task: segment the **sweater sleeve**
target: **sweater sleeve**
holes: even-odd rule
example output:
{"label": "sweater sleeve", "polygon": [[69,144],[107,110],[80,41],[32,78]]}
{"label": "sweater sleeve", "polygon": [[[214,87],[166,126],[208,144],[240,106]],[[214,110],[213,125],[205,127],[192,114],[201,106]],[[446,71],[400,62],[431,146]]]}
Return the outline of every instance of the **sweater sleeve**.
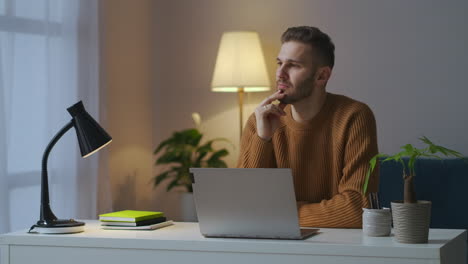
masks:
{"label": "sweater sleeve", "polygon": [[[360,228],[362,225],[362,208],[367,207],[368,203],[368,199],[363,192],[363,187],[367,171],[369,167],[369,160],[378,153],[376,129],[376,123],[372,112],[368,107],[364,105],[365,107],[353,113],[344,127],[344,142],[342,174],[338,187],[338,193],[328,200],[323,200],[319,203],[298,203],[299,217],[301,226],[327,227],[344,228]],[[369,192],[375,192],[378,187],[378,167],[371,176],[369,184]]]}
{"label": "sweater sleeve", "polygon": [[253,114],[250,116],[242,135],[240,147],[240,152],[237,167],[240,168],[272,168],[277,167],[275,159],[273,145],[271,140],[267,141],[262,139],[257,135],[256,126],[256,122],[255,115]]}

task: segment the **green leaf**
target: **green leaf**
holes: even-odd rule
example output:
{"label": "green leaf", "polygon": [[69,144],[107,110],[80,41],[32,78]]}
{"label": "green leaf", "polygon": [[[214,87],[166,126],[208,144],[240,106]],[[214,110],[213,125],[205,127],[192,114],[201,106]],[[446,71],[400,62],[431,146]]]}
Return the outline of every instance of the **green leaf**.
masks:
{"label": "green leaf", "polygon": [[419,139],[428,145],[436,145],[426,137],[424,136],[423,136],[420,138]]}
{"label": "green leaf", "polygon": [[[387,158],[381,162],[394,161],[402,163],[402,157],[404,157],[412,155],[414,152],[414,148],[410,145],[412,147],[408,147],[404,146],[400,148],[404,149],[404,150],[392,156],[388,156],[387,154]],[[411,151],[408,151],[405,149],[410,148],[411,148]]]}
{"label": "green leaf", "polygon": [[211,168],[226,168],[227,166],[227,165],[224,161],[217,159],[215,160],[208,160],[207,162],[207,166]]}
{"label": "green leaf", "polygon": [[369,163],[370,165],[368,170],[367,171],[364,183],[363,189],[363,193],[366,194],[370,177],[371,172],[374,170],[376,165],[377,159],[378,158],[377,155],[371,159]]}
{"label": "green leaf", "polygon": [[431,145],[427,148],[429,148],[429,152],[433,154],[437,153],[438,151],[437,146],[433,145]]}
{"label": "green leaf", "polygon": [[366,194],[367,192],[369,182],[371,171],[372,170],[368,170],[366,174],[366,177],[364,183],[363,189],[363,193]]}
{"label": "green leaf", "polygon": [[[454,157],[463,159],[464,157],[462,154],[454,150],[449,149],[435,144],[426,137],[423,137],[419,139],[424,142],[424,143],[428,145],[429,151],[432,154],[441,153],[446,156],[449,157]],[[437,157],[436,156],[440,158],[441,157],[437,155],[433,155],[433,157]]]}
{"label": "green leaf", "polygon": [[463,158],[463,155],[460,153],[456,151],[442,147],[443,146],[437,146],[442,150],[443,150],[447,153],[446,156],[456,157],[459,158]]}
{"label": "green leaf", "polygon": [[216,160],[220,158],[228,155],[230,153],[227,150],[223,148],[224,149],[219,150],[212,154],[212,155],[209,160]]}
{"label": "green leaf", "polygon": [[437,152],[440,152],[446,156],[447,156],[449,155],[447,151],[448,150],[442,147],[436,146],[436,148],[435,148]]}
{"label": "green leaf", "polygon": [[163,180],[167,179],[169,175],[172,171],[171,169],[171,171],[167,171],[162,173],[155,177],[154,185],[156,186],[160,184]]}
{"label": "green leaf", "polygon": [[156,164],[164,164],[175,163],[180,162],[181,158],[181,156],[177,154],[179,153],[169,152],[167,152],[165,153],[157,159]]}
{"label": "green leaf", "polygon": [[402,149],[404,149],[406,154],[407,154],[411,155],[415,150],[415,149],[411,144],[407,144],[403,146]]}
{"label": "green leaf", "polygon": [[202,137],[202,134],[196,129],[188,129],[180,132],[176,132],[176,137],[175,135],[176,141],[180,144],[186,144],[192,146],[198,146],[199,143]]}
{"label": "green leaf", "polygon": [[371,158],[371,159],[369,162],[369,168],[366,174],[366,175],[363,188],[363,193],[366,194],[367,192],[368,184],[370,179],[370,175],[374,170],[376,166],[377,162],[377,160],[381,157],[385,157],[389,155],[383,154],[378,154]]}
{"label": "green leaf", "polygon": [[[424,136],[419,139],[428,146],[425,148],[416,148],[410,144],[407,144],[401,147],[402,151],[399,152],[391,156],[383,154],[379,154],[371,158],[369,162],[370,166],[367,172],[363,188],[364,193],[367,193],[368,184],[370,176],[375,167],[377,161],[377,157],[387,157],[380,161],[383,162],[393,161],[398,162],[402,165],[403,171],[403,177],[410,175],[415,176],[415,163],[420,156],[441,159],[441,155],[438,155],[438,153],[448,157],[453,157],[460,158],[468,162],[468,159],[458,152],[441,146],[436,145],[430,140]],[[403,158],[404,157],[408,157],[407,164]]]}
{"label": "green leaf", "polygon": [[207,153],[213,151],[212,144],[214,141],[215,140],[211,140],[207,142],[201,146],[196,149],[196,152],[203,153]]}
{"label": "green leaf", "polygon": [[201,162],[202,160],[208,153],[213,151],[212,144],[214,140],[210,140],[195,150],[196,154],[196,156],[194,164],[195,167],[201,167]]}
{"label": "green leaf", "polygon": [[170,185],[168,185],[166,190],[169,191],[173,188],[181,185],[179,184],[177,179],[175,179],[168,184]]}
{"label": "green leaf", "polygon": [[161,149],[168,145],[173,143],[174,140],[173,137],[170,138],[160,143],[156,149],[153,154],[157,154]]}
{"label": "green leaf", "polygon": [[225,149],[217,150],[213,149],[213,143],[217,141],[230,141],[224,138],[217,138],[209,141],[200,146],[199,145],[203,136],[197,129],[186,129],[186,130],[174,132],[169,139],[164,140],[163,142],[159,144],[154,153],[155,154],[163,152],[156,160],[155,165],[172,164],[178,164],[178,166],[173,166],[171,169],[164,172],[154,178],[155,184],[156,185],[167,179],[172,179],[167,188],[168,191],[175,187],[180,186],[186,187],[188,191],[192,190],[191,181],[189,171],[189,167],[227,167],[227,164],[221,159],[230,153]]}
{"label": "green leaf", "polygon": [[387,157],[386,159],[382,160],[382,164],[383,162],[392,161],[396,161],[397,157],[393,156],[391,157]]}

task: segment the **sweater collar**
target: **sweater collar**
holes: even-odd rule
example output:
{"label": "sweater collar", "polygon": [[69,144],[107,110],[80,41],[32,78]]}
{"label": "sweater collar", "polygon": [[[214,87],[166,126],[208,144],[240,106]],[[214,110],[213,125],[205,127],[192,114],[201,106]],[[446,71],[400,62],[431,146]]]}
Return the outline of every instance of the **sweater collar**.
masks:
{"label": "sweater collar", "polygon": [[287,115],[283,117],[283,121],[289,129],[290,128],[291,128],[295,130],[307,130],[316,128],[321,125],[321,124],[324,120],[330,110],[332,103],[332,94],[331,94],[327,92],[326,95],[325,101],[319,112],[311,119],[305,122],[300,123],[294,120],[292,116],[292,112],[291,107],[289,104],[285,109],[285,111]]}

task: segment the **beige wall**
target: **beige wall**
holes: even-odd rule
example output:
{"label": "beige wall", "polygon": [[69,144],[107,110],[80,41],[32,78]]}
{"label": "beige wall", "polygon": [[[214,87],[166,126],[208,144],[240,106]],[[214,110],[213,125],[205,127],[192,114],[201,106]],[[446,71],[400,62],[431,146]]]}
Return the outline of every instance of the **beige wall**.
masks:
{"label": "beige wall", "polygon": [[103,74],[107,104],[108,126],[107,130],[113,138],[113,142],[109,147],[109,159],[108,168],[111,184],[111,192],[114,210],[127,209],[148,209],[152,195],[152,188],[149,184],[152,173],[153,121],[152,101],[153,77],[153,21],[153,1],[149,0],[102,0],[101,5],[101,31]]}

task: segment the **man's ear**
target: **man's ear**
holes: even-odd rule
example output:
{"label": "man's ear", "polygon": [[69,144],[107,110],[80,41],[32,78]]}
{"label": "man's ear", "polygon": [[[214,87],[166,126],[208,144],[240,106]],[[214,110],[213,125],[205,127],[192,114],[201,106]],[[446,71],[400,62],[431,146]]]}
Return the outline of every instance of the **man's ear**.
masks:
{"label": "man's ear", "polygon": [[331,69],[329,66],[319,67],[318,72],[317,81],[321,81],[326,83],[329,79],[331,75],[332,70]]}

